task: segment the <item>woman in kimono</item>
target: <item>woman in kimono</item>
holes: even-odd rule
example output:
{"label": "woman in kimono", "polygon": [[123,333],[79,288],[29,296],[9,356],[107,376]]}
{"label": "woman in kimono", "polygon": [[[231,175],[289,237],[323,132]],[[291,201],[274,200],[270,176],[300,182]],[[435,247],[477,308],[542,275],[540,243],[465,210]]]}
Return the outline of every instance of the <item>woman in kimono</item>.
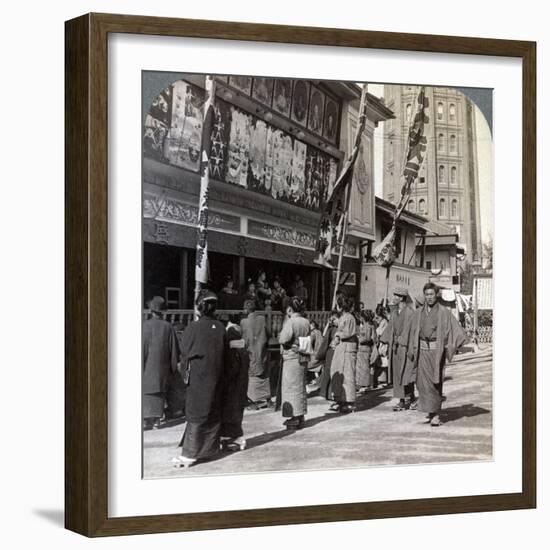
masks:
{"label": "woman in kimono", "polygon": [[260,270],[258,274],[256,286],[257,302],[258,300],[259,309],[264,309],[266,300],[271,300],[271,296],[272,292],[267,281],[266,274],[264,270]]}
{"label": "woman in kimono", "polygon": [[224,362],[227,352],[227,340],[225,328],[222,323],[214,319],[217,303],[217,296],[213,292],[203,291],[197,300],[197,308],[200,316],[198,320],[191,323],[184,332],[182,339],[182,360],[183,376],[187,386],[185,411],[187,423],[180,445],[182,448],[181,455],[171,460],[176,467],[188,467],[199,460],[209,458],[219,452],[220,444],[222,399],[224,368]]}
{"label": "woman in kimono", "polygon": [[422,308],[418,308],[414,313],[410,326],[408,353],[409,359],[417,366],[418,410],[427,413],[430,424],[434,427],[441,425],[440,415],[443,391],[444,371],[446,361],[451,361],[457,349],[463,345],[466,340],[466,335],[456,319],[448,309],[437,302],[437,286],[430,282],[423,287],[425,303]]}
{"label": "woman in kimono", "polygon": [[380,341],[380,338],[388,325],[387,310],[382,304],[378,304],[376,308],[375,316],[377,343],[378,360],[375,367],[374,383],[374,387],[377,387],[378,383],[382,383],[382,387],[389,387],[388,368],[388,344]]}
{"label": "woman in kimono", "polygon": [[219,308],[222,310],[227,309],[229,310],[240,309],[242,305],[241,299],[238,291],[234,287],[234,279],[230,276],[225,276],[225,285],[221,290],[219,294]]}
{"label": "woman in kimono", "polygon": [[242,425],[244,411],[247,401],[249,358],[242,335],[240,326],[233,321],[237,320],[233,317],[228,320],[226,330],[228,345],[228,354],[224,373],[222,407],[221,445],[230,450],[244,450],[246,446]]}
{"label": "woman in kimono", "polygon": [[307,389],[308,395],[318,391],[320,387],[321,379],[322,362],[316,357],[322,343],[322,334],[318,327],[317,321],[310,320],[310,330],[311,348],[312,352],[309,358],[307,382]]}
{"label": "woman in kimono", "polygon": [[273,282],[273,287],[271,295],[271,304],[274,311],[286,312],[286,308],[288,307],[288,298],[285,289],[281,286],[281,282],[280,277],[276,276]]}
{"label": "woman in kimono", "polygon": [[283,423],[289,430],[303,428],[307,409],[306,380],[306,370],[310,356],[300,352],[300,338],[309,336],[310,326],[308,320],[303,317],[304,303],[299,297],[292,297],[287,310],[287,316],[279,335],[279,342],[281,346],[281,354],[283,359],[281,389],[282,416],[288,419]]}
{"label": "woman in kimono", "polygon": [[351,312],[352,303],[346,296],[342,295],[337,300],[337,308],[340,314],[337,330],[335,336],[339,341],[335,348],[331,369],[331,385],[335,404],[331,406],[330,410],[346,413],[355,412],[356,388],[355,390],[357,347],[358,343],[356,319]]}
{"label": "woman in kimono", "polygon": [[329,401],[332,401],[332,391],[330,381],[331,366],[335,348],[336,346],[336,340],[335,335],[337,330],[338,318],[338,312],[334,310],[331,315],[324,329],[320,347],[316,354],[316,359],[320,362],[322,362],[322,367],[320,377],[320,395]]}
{"label": "woman in kimono", "polygon": [[244,295],[244,302],[243,309],[247,310],[246,309],[246,303],[251,300],[254,304],[255,310],[260,309],[257,291],[255,283],[249,278],[247,289]]}
{"label": "woman in kimono", "polygon": [[255,409],[268,407],[271,403],[271,392],[268,368],[268,348],[269,332],[266,323],[266,319],[263,313],[256,311],[256,303],[252,300],[246,300],[244,307],[247,317],[242,320],[240,324],[242,334],[249,356],[249,367],[248,398],[251,403],[251,408]]}
{"label": "woman in kimono", "polygon": [[361,323],[360,324],[358,339],[358,347],[356,367],[356,388],[359,393],[364,393],[367,389],[372,389],[374,377],[374,365],[378,356],[376,345],[376,329],[374,323],[374,313],[370,310],[363,310],[360,314]]}

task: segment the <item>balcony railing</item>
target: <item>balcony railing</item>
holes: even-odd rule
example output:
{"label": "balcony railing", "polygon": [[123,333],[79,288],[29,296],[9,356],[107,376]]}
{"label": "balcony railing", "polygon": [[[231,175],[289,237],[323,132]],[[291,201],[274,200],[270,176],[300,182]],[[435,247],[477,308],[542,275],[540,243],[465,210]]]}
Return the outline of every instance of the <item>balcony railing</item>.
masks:
{"label": "balcony railing", "polygon": [[[171,309],[163,312],[163,318],[171,323],[175,326],[177,331],[183,331],[194,318],[194,311],[189,309]],[[266,316],[266,325],[270,333],[272,342],[277,339],[283,324],[285,316],[282,312],[276,311],[258,311]],[[330,311],[307,311],[304,316],[308,319],[316,322],[321,330],[322,330],[330,316]],[[240,318],[245,315],[244,310],[217,310],[215,315],[219,318],[224,315],[230,316],[235,315]],[[150,310],[144,310],[144,319],[150,318]]]}

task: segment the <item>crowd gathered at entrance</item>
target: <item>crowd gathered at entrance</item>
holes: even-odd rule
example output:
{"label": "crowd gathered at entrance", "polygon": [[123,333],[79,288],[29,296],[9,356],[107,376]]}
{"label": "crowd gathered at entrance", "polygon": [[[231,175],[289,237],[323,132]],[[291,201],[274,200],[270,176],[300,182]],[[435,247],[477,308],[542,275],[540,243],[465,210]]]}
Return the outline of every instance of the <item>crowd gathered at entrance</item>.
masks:
{"label": "crowd gathered at entrance", "polygon": [[296,273],[287,291],[284,287],[282,277],[276,274],[270,282],[265,271],[261,268],[256,275],[248,279],[242,293],[237,289],[234,280],[231,276],[226,276],[224,286],[218,291],[218,308],[222,310],[242,310],[246,301],[253,301],[257,310],[286,312],[291,297],[300,297],[307,309],[310,297],[308,289],[300,275]]}
{"label": "crowd gathered at entrance", "polygon": [[[244,315],[216,315],[224,293],[232,295],[230,280],[221,293],[203,290],[196,301],[199,319],[187,325],[179,341],[171,324],[162,319],[163,299],[155,296],[149,303],[151,318],[144,322],[143,405],[144,429],[158,428],[162,417],[173,412],[163,410],[170,397],[167,392],[171,380],[179,380],[185,395],[185,429],[180,442],[181,454],[173,459],[173,465],[187,467],[218,454],[220,449],[243,450],[246,446],[243,419],[245,409],[271,408],[283,417],[286,430],[300,430],[306,426],[308,396],[319,395],[326,399],[329,410],[337,415],[355,412],[358,397],[380,387],[392,387],[396,401],[392,411],[417,410],[426,412],[428,424],[434,427],[441,425],[440,412],[443,400],[444,366],[466,340],[463,330],[449,310],[438,302],[438,289],[431,282],[424,285],[424,304],[415,310],[411,306],[412,301],[406,289],[395,289],[391,308],[380,304],[373,311],[358,307],[343,291],[337,294],[335,308],[324,328],[306,317],[307,289],[298,280],[290,297],[275,280],[272,289],[265,283],[265,273],[249,288],[243,304]],[[284,308],[285,319],[278,337],[279,361],[275,369],[267,351],[270,335],[265,316],[265,307]]]}

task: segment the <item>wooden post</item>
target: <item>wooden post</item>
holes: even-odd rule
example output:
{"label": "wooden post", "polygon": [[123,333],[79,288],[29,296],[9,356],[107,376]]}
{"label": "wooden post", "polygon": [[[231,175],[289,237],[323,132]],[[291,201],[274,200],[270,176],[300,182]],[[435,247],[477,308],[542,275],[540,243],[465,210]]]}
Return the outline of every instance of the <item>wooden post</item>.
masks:
{"label": "wooden post", "polygon": [[180,279],[181,301],[180,307],[183,309],[187,308],[188,300],[188,295],[187,291],[188,283],[188,251],[182,248],[180,251]]}
{"label": "wooden post", "polygon": [[354,167],[350,168],[349,181],[346,191],[345,206],[344,213],[342,217],[342,224],[340,244],[336,278],[331,309],[336,309],[336,295],[338,291],[339,284],[344,251],[345,247],[345,242],[348,226],[348,219],[349,207],[351,198],[353,181],[353,175]]}
{"label": "wooden post", "polygon": [[334,287],[332,303],[331,310],[336,308],[337,295],[341,273],[342,262],[343,260],[343,255],[345,247],[345,239],[347,231],[347,227],[348,223],[347,220],[348,216],[347,207],[343,217],[342,222],[341,239],[339,245],[339,252],[336,279]]}
{"label": "wooden post", "polygon": [[240,287],[239,292],[244,291],[246,291],[245,268],[245,257],[243,256],[239,256],[238,261],[238,278]]}
{"label": "wooden post", "polygon": [[322,304],[321,306],[323,310],[325,309],[326,305],[326,275],[327,271],[322,269],[321,274],[321,298]]}
{"label": "wooden post", "polygon": [[385,286],[385,292],[383,305],[386,309],[388,303],[389,283],[391,266],[386,267]]}
{"label": "wooden post", "polygon": [[473,280],[473,299],[474,317],[473,322],[474,328],[473,326],[474,334],[474,346],[477,352],[479,347],[478,342],[478,279],[474,277]]}

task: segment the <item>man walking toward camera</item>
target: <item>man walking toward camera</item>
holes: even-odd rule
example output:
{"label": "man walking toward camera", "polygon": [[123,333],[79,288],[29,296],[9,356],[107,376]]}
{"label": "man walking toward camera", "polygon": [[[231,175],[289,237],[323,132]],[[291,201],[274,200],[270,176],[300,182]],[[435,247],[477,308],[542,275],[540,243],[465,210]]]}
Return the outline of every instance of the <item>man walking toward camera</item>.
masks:
{"label": "man walking toward camera", "polygon": [[417,365],[418,410],[427,413],[431,426],[435,427],[441,425],[440,416],[444,375],[444,368],[447,361],[451,361],[458,348],[464,344],[466,337],[458,322],[449,310],[438,302],[436,285],[428,281],[423,287],[424,305],[415,311],[411,322],[408,354],[410,361]]}
{"label": "man walking toward camera", "polygon": [[392,410],[396,411],[403,411],[416,406],[414,394],[414,382],[416,375],[414,371],[414,366],[407,358],[409,324],[415,311],[410,306],[411,298],[406,288],[395,288],[394,293],[394,309],[386,328],[380,337],[381,342],[388,345],[387,355],[389,371],[391,375],[393,386],[393,395],[398,400]]}

